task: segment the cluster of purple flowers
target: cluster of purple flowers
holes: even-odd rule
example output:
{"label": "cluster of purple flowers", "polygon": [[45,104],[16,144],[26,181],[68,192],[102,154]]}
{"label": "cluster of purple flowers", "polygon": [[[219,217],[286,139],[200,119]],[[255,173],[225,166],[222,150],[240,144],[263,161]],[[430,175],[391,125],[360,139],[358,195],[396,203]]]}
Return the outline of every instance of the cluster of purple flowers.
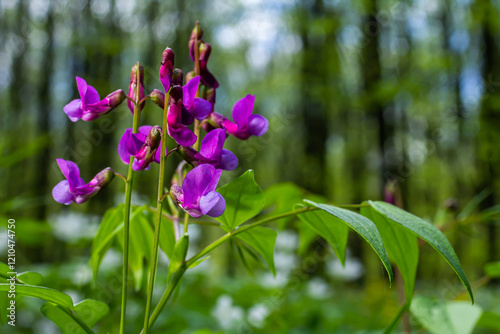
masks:
{"label": "cluster of purple flowers", "polygon": [[[155,89],[145,97],[144,78],[144,70],[138,63],[132,67],[128,97],[121,89],[110,94],[101,100],[97,91],[78,76],[76,80],[80,99],[75,99],[64,107],[64,111],[73,123],[80,119],[87,121],[94,120],[108,113],[127,99],[127,105],[133,115],[135,104],[142,110],[147,97],[163,110],[167,102],[167,128],[163,129],[159,126],[142,125],[135,134],[132,128],[126,129],[118,145],[118,153],[121,160],[128,165],[133,157],[132,170],[140,171],[149,169],[152,162],[160,163],[162,153],[160,148],[163,130],[176,141],[177,147],[173,148],[193,169],[186,174],[180,186],[174,182],[170,190],[170,194],[174,201],[193,217],[208,215],[215,217],[219,216],[225,211],[225,200],[215,189],[223,170],[234,170],[238,164],[238,158],[230,151],[223,148],[226,138],[230,135],[243,140],[266,133],[269,125],[267,119],[260,115],[253,114],[255,96],[247,95],[235,104],[232,114],[233,121],[214,111],[216,90],[220,85],[207,66],[212,47],[202,40],[203,33],[197,24],[193,30],[189,42],[190,55],[195,65],[195,70],[186,74],[186,81],[183,86],[184,76],[182,70],[174,68],[174,51],[167,47],[162,55],[159,78],[164,90]],[[109,183],[116,174],[109,167],[100,172],[86,185],[80,175],[78,167],[74,162],[57,159],[58,163],[66,179],[54,187],[53,196],[56,201],[68,205],[72,203],[83,203]],[[199,151],[196,146],[198,130],[193,131],[190,127],[193,123],[207,132],[202,141]],[[167,156],[167,149],[163,154]]]}

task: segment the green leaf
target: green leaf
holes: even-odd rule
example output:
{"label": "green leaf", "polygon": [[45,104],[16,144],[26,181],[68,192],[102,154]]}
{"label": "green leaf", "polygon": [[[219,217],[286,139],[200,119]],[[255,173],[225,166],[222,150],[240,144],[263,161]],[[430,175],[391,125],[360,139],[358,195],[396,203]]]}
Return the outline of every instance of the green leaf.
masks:
{"label": "green leaf", "polygon": [[152,248],[154,237],[154,232],[148,219],[144,212],[147,208],[147,204],[143,206],[133,209],[130,221],[130,238],[129,261],[130,268],[133,275],[135,286],[135,290],[138,291],[142,284],[144,270],[144,259],[150,263],[152,256]]}
{"label": "green leaf", "polygon": [[[73,310],[73,303],[71,297],[57,290],[39,286],[26,285],[20,284],[15,285],[16,290],[16,294],[39,298],[53,303],[61,306],[69,310]],[[10,283],[0,283],[0,291],[8,292],[10,288]]]}
{"label": "green leaf", "polygon": [[383,240],[386,249],[390,258],[397,266],[403,279],[406,299],[410,304],[414,291],[419,255],[418,239],[415,235],[400,225],[387,218],[371,207],[361,207],[361,214],[374,222]]}
{"label": "green leaf", "polygon": [[85,323],[85,324],[91,328],[95,326],[96,323],[107,315],[110,311],[108,305],[100,301],[89,299],[82,301],[75,305],[75,312]]}
{"label": "green leaf", "polygon": [[79,323],[66,312],[57,306],[51,303],[46,303],[42,305],[41,310],[42,314],[55,323],[59,328],[63,334],[87,334],[87,330],[86,332]]}
{"label": "green leaf", "polygon": [[318,234],[326,240],[330,244],[343,266],[345,264],[347,240],[348,234],[348,226],[345,224],[339,224],[337,219],[330,214],[324,211],[312,211],[300,214],[297,216]]}
{"label": "green leaf", "polygon": [[93,240],[91,252],[91,258],[90,263],[92,264],[94,281],[97,277],[98,271],[101,261],[109,248],[115,235],[123,228],[124,210],[124,204],[121,204],[114,208],[108,209],[105,213],[100,225],[98,232]]}
{"label": "green leaf", "polygon": [[31,285],[39,285],[43,283],[44,277],[40,273],[34,272],[24,272],[17,275],[18,280],[24,283]]}
{"label": "green leaf", "polygon": [[367,218],[356,213],[348,210],[325,204],[319,204],[305,199],[305,202],[326,212],[333,216],[338,222],[345,223],[366,240],[378,255],[388,274],[391,285],[394,279],[393,274],[392,267],[385,249],[383,241],[374,223]]}
{"label": "green leaf", "polygon": [[399,224],[414,233],[427,242],[443,256],[457,274],[467,290],[473,303],[474,300],[471,288],[454,250],[449,242],[442,232],[433,225],[428,222],[401,209],[388,203],[379,201],[375,202],[369,201],[370,206],[378,212],[394,222]]}
{"label": "green leaf", "polygon": [[482,312],[481,308],[475,305],[471,305],[466,302],[452,302],[446,303],[441,301],[420,296],[415,296],[411,304],[410,311],[415,317],[430,333],[437,334],[447,333],[448,334],[468,334],[472,333],[475,326],[481,316]]}
{"label": "green leaf", "polygon": [[264,203],[264,199],[262,190],[255,181],[254,177],[254,173],[252,170],[248,170],[241,176],[229,183],[223,186],[217,190],[224,198],[226,202],[226,208],[223,214],[216,219],[222,223],[225,230],[229,232],[242,223],[257,215],[262,210]]}
{"label": "green leaf", "polygon": [[173,222],[169,220],[162,216],[161,223],[160,233],[159,246],[167,256],[170,259],[172,255],[175,243],[175,234]]}
{"label": "green leaf", "polygon": [[173,251],[168,268],[168,282],[173,274],[181,267],[185,260],[189,246],[189,234],[183,234],[179,239],[175,245]]}
{"label": "green leaf", "polygon": [[492,278],[499,278],[500,276],[500,261],[499,262],[495,262],[487,263],[484,267],[485,274]]}
{"label": "green leaf", "polygon": [[13,271],[8,267],[8,265],[2,262],[0,262],[0,277],[7,279],[10,278],[11,275],[8,274]]}
{"label": "green leaf", "polygon": [[495,333],[500,333],[500,314],[495,313],[488,311],[484,311],[481,316],[477,323],[477,327],[485,328],[491,330]]}
{"label": "green leaf", "polygon": [[250,245],[253,248],[260,254],[274,275],[276,275],[274,260],[274,250],[277,236],[277,232],[271,229],[262,227],[256,227],[237,235],[236,237]]}

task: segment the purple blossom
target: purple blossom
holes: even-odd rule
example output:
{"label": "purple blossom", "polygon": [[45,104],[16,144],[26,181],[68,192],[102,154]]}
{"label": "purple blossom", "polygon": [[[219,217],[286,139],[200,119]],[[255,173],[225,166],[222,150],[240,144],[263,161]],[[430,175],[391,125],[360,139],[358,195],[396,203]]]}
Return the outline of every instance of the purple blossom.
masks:
{"label": "purple blossom", "polygon": [[160,163],[160,154],[161,150],[159,148],[161,145],[161,128],[158,126],[140,126],[137,133],[132,133],[132,128],[126,129],[118,145],[118,151],[120,158],[125,164],[129,164],[130,157],[134,155],[133,169],[137,171],[149,169],[151,161],[152,162]]}
{"label": "purple blossom", "polygon": [[177,152],[189,163],[194,166],[197,166],[203,164],[210,164],[216,168],[230,171],[236,168],[238,164],[238,159],[231,151],[222,148],[226,138],[226,131],[223,129],[216,129],[216,130],[209,132],[204,138],[201,143],[200,152],[191,147],[180,147]]}
{"label": "purple blossom", "polygon": [[217,217],[223,214],[226,205],[224,199],[215,189],[220,178],[222,171],[208,164],[204,164],[194,168],[194,169],[187,173],[182,184],[182,188],[176,185],[172,185],[170,192],[175,201],[187,212],[193,217],[197,218],[203,215],[208,215],[212,217]]}
{"label": "purple blossom", "polygon": [[108,95],[102,100],[101,100],[99,95],[95,88],[87,84],[85,80],[79,77],[76,77],[77,86],[79,91],[80,99],[76,99],[72,101],[64,107],[64,112],[67,114],[71,121],[75,122],[80,119],[87,121],[94,120],[106,114],[123,102],[126,97],[124,91],[120,89]]}
{"label": "purple blossom", "polygon": [[200,67],[200,74],[202,83],[208,87],[213,88],[218,88],[219,84],[213,74],[208,70],[207,65],[209,57],[211,53],[211,45],[207,43],[200,43],[200,55],[199,59]]}
{"label": "purple blossom", "polygon": [[209,117],[210,124],[217,128],[224,127],[229,134],[243,140],[248,139],[251,135],[260,136],[267,132],[269,125],[268,120],[264,117],[260,115],[252,115],[255,97],[252,95],[247,95],[247,96],[239,100],[235,105],[233,109],[232,115],[235,122],[230,121],[224,116],[215,112],[212,112]]}
{"label": "purple blossom", "polygon": [[79,204],[83,203],[98,193],[100,189],[107,185],[114,177],[115,175],[112,169],[108,167],[97,174],[89,183],[85,184],[85,181],[80,176],[80,172],[78,167],[74,162],[61,159],[57,159],[57,162],[62,172],[66,179],[58,183],[53,189],[52,194],[54,199],[58,202],[67,205],[71,204],[73,202]]}
{"label": "purple blossom", "polygon": [[[142,65],[137,62],[131,69],[131,75],[130,80],[128,97],[137,102],[137,103],[145,97],[144,86],[144,70]],[[134,112],[134,103],[127,99],[126,103],[133,115]],[[145,103],[143,102],[140,106],[140,110],[144,109]],[[137,88],[139,84],[139,96],[136,96]],[[137,72],[140,72],[138,77]]]}
{"label": "purple blossom", "polygon": [[170,107],[167,117],[167,132],[179,145],[184,146],[191,146],[196,142],[197,138],[195,134],[186,126],[186,117],[182,117],[186,115],[186,113],[183,113],[183,90],[181,86],[174,86],[171,88],[169,101]]}

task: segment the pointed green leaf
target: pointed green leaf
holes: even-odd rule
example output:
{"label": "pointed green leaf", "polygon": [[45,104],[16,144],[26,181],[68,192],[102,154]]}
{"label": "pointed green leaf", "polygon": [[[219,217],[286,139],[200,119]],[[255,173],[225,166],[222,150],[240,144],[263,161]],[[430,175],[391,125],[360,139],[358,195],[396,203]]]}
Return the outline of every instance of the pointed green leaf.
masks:
{"label": "pointed green leaf", "polygon": [[[71,297],[57,290],[52,289],[44,287],[20,284],[15,285],[16,290],[16,294],[39,298],[53,303],[61,306],[69,310],[73,310],[73,303]],[[10,288],[10,283],[0,283],[0,291],[8,292]]]}
{"label": "pointed green leaf", "polygon": [[175,234],[173,222],[169,220],[162,216],[161,223],[160,233],[159,246],[167,256],[170,259],[172,255],[175,243]]}
{"label": "pointed green leaf", "polygon": [[150,223],[144,212],[147,208],[147,204],[143,206],[133,209],[130,221],[130,240],[129,263],[133,275],[135,286],[135,290],[138,291],[141,286],[143,277],[145,260],[150,262],[152,257],[152,248],[154,237],[154,233]]}
{"label": "pointed green leaf", "polygon": [[348,226],[345,224],[339,224],[337,219],[329,213],[322,211],[312,211],[297,215],[301,220],[308,225],[318,234],[326,240],[330,244],[343,266],[345,264],[347,240],[348,234]]}
{"label": "pointed green leaf", "polygon": [[97,277],[98,269],[103,258],[109,248],[114,237],[123,227],[124,204],[122,204],[114,208],[108,209],[105,213],[100,225],[98,232],[93,240],[91,252],[91,258],[90,263],[92,264],[94,281]]}
{"label": "pointed green leaf", "polygon": [[374,223],[367,218],[351,211],[330,205],[316,203],[305,199],[305,202],[326,212],[333,216],[337,221],[337,222],[346,224],[366,240],[378,255],[388,274],[391,285],[393,281],[393,274],[392,267],[387,254],[381,237]]}
{"label": "pointed green leaf", "polygon": [[34,272],[25,272],[18,274],[17,279],[18,277],[18,280],[24,283],[31,285],[39,285],[43,283],[44,277],[40,273]]}
{"label": "pointed green leaf", "polygon": [[223,228],[227,231],[232,231],[237,226],[255,216],[262,210],[264,203],[263,193],[261,189],[255,181],[253,170],[248,170],[241,176],[229,183],[223,186],[217,190],[224,198],[226,202],[226,208],[223,214],[216,219],[223,224]]}
{"label": "pointed green leaf", "polygon": [[85,324],[91,328],[94,327],[96,323],[107,315],[110,311],[108,305],[100,301],[89,299],[87,299],[82,301],[75,305],[75,312],[85,323]]}
{"label": "pointed green leaf", "polygon": [[383,240],[385,247],[390,258],[397,266],[403,279],[406,298],[407,302],[411,302],[414,290],[419,256],[418,240],[416,236],[405,228],[382,215],[371,207],[361,207],[361,214],[374,222]]}
{"label": "pointed green leaf", "polygon": [[376,202],[368,201],[371,207],[394,222],[399,224],[417,235],[428,243],[441,254],[457,274],[467,290],[473,303],[474,300],[471,288],[454,250],[449,242],[442,232],[430,223],[399,208],[385,202]]}
{"label": "pointed green leaf", "polygon": [[277,236],[277,232],[271,229],[262,227],[256,227],[237,235],[237,237],[245,242],[255,249],[262,257],[268,265],[273,274],[276,275],[274,260],[274,250]]}
{"label": "pointed green leaf", "polygon": [[500,333],[500,314],[488,311],[484,311],[479,320],[477,323],[477,327],[485,328],[491,330],[493,334],[494,333]]}
{"label": "pointed green leaf", "polygon": [[62,334],[87,334],[88,332],[84,330],[80,324],[66,312],[57,306],[49,302],[42,305],[41,309],[41,313],[57,325],[61,331]]}
{"label": "pointed green leaf", "polygon": [[189,234],[183,234],[179,239],[175,245],[173,251],[168,268],[168,281],[172,276],[183,264],[185,260],[189,246]]}

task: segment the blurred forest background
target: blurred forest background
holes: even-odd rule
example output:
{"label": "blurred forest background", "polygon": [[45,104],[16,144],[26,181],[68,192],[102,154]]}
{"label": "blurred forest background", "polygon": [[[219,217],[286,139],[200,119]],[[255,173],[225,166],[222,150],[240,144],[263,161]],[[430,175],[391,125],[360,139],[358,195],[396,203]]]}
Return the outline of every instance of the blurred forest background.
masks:
{"label": "blurred forest background", "polygon": [[[384,188],[391,181],[397,182],[404,209],[427,219],[446,223],[464,210],[493,208],[500,197],[500,2],[491,0],[425,0],[403,1],[375,0],[304,0],[264,1],[214,0],[210,1],[56,0],[0,0],[0,189],[0,215],[19,220],[18,265],[58,268],[69,261],[75,265],[65,269],[72,273],[88,261],[89,245],[104,210],[123,201],[123,185],[119,179],[86,204],[65,207],[52,200],[51,188],[63,178],[54,160],[60,158],[77,162],[86,181],[108,165],[124,175],[127,169],[118,158],[116,147],[125,127],[130,127],[133,119],[125,105],[96,121],[72,123],[63,112],[64,105],[78,96],[74,76],[82,76],[104,96],[119,88],[128,91],[130,68],[139,60],[144,66],[146,91],[161,87],[157,76],[162,52],[167,45],[176,52],[176,65],[186,73],[193,68],[186,42],[197,19],[205,32],[203,39],[213,46],[209,67],[222,85],[217,91],[216,111],[229,116],[235,102],[246,94],[256,94],[256,112],[271,120],[268,134],[245,141],[228,140],[228,147],[240,158],[238,169],[225,175],[221,185],[250,168],[255,169],[257,181],[264,189],[276,183],[290,181],[339,205],[383,198]],[[448,234],[471,282],[483,277],[483,264],[500,258],[500,229],[496,221],[483,221],[477,213],[473,220]],[[386,281],[372,287],[370,277],[382,275],[368,246],[353,237],[350,255],[363,270],[348,283],[371,291],[372,304],[381,298],[378,287],[388,293]],[[457,285],[451,270],[428,249],[423,247],[419,279]],[[134,197],[136,203],[152,202],[156,193],[156,173],[140,173]],[[160,123],[160,109],[148,103],[143,113],[143,124]],[[69,287],[72,279],[59,272],[57,277]],[[228,272],[217,272],[220,279],[235,273],[231,265]],[[288,242],[298,243],[296,236],[288,230]],[[383,317],[372,326],[383,326],[387,319]],[[328,281],[327,274],[318,273],[318,279]],[[83,283],[80,276],[72,288]],[[300,258],[291,258],[290,266]]]}

